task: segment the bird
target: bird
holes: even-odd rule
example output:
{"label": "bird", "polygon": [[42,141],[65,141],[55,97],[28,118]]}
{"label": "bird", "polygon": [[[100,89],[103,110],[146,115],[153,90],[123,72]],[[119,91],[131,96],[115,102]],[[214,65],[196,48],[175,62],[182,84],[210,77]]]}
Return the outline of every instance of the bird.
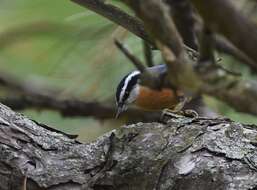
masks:
{"label": "bird", "polygon": [[[167,109],[173,109],[180,103],[184,100],[184,96],[183,92],[169,87],[165,86],[158,88],[152,88],[142,84],[141,79],[142,74],[139,70],[135,70],[125,75],[119,83],[116,90],[116,101],[117,109],[116,118],[118,118],[121,113],[127,110],[129,105],[134,105],[140,109],[148,111],[157,111]],[[166,64],[160,64],[150,67],[146,68],[147,72],[154,75],[158,77],[164,76],[167,72],[167,68]]]}

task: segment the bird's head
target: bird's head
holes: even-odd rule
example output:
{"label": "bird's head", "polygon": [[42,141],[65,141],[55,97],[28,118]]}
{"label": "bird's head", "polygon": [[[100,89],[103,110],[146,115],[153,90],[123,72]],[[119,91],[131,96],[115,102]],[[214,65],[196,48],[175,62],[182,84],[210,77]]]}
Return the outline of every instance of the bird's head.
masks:
{"label": "bird's head", "polygon": [[139,84],[140,72],[138,71],[133,71],[124,77],[120,82],[117,88],[116,93],[116,102],[117,108],[116,119],[123,111],[127,110],[129,104],[133,103],[137,98],[139,91]]}

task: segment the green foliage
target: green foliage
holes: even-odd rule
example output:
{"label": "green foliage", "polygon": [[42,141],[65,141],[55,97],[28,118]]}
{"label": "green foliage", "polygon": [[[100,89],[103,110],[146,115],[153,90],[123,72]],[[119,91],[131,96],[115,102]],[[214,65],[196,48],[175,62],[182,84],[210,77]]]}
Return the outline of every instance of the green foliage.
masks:
{"label": "green foliage", "polygon": [[[121,77],[126,73],[133,68],[122,54],[118,52],[113,43],[113,37],[125,40],[134,53],[142,58],[142,48],[140,40],[109,21],[77,5],[69,1],[37,0],[2,0],[0,3],[0,20],[1,24],[0,35],[0,70],[17,75],[23,80],[33,81],[56,88],[63,89],[62,96],[73,95],[85,100],[108,100],[112,101],[116,86]],[[50,112],[37,112],[30,110],[24,113],[35,119],[44,122],[68,132],[78,134],[82,134],[81,139],[87,140],[92,139],[102,133],[110,130],[111,126],[116,126],[121,125],[113,122],[100,123],[90,118],[63,119],[58,113]],[[244,115],[239,115],[215,102],[209,101],[212,106],[222,113],[240,121],[250,122]],[[119,1],[113,0],[113,2],[124,10],[129,11],[127,7],[123,6]],[[160,60],[160,56],[156,53],[156,61]],[[256,122],[257,118],[252,118],[251,122]]]}
{"label": "green foliage", "polygon": [[[62,96],[71,95],[86,100],[108,100],[113,101],[113,95],[115,91],[116,85],[122,76],[133,68],[131,64],[127,64],[126,58],[118,52],[113,43],[113,38],[126,39],[126,43],[133,47],[132,51],[137,54],[141,54],[141,42],[137,39],[129,34],[106,19],[69,1],[33,0],[24,0],[22,1],[14,0],[12,1],[1,1],[0,14],[1,29],[0,32],[0,70],[13,74],[23,80],[32,81],[55,88],[63,89]],[[63,126],[63,130],[72,133],[83,134],[80,138],[86,140],[91,139],[106,131],[110,130],[110,126],[118,124],[113,123],[108,125],[89,118],[63,119],[58,113],[50,112],[36,112],[31,110],[24,113],[35,119],[59,128]]]}

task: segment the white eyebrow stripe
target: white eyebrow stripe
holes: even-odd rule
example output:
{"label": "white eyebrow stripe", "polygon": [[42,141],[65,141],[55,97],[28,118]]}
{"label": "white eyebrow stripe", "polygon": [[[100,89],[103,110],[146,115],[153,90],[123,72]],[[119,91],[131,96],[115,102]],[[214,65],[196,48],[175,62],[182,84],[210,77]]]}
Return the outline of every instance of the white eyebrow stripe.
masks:
{"label": "white eyebrow stripe", "polygon": [[133,71],[132,73],[128,75],[121,90],[120,97],[119,98],[119,102],[121,102],[122,98],[124,95],[128,84],[132,77],[133,77],[139,74],[141,72],[137,71]]}

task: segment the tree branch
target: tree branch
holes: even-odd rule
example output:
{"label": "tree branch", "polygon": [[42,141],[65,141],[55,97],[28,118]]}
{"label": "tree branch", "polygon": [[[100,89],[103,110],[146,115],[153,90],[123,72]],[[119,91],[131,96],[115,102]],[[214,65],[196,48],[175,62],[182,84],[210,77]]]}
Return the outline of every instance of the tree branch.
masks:
{"label": "tree branch", "polygon": [[[123,27],[137,36],[146,41],[153,46],[155,46],[152,40],[146,32],[142,22],[136,18],[127,14],[118,8],[112,5],[108,4],[101,0],[71,0],[71,1],[87,8],[117,24]],[[191,24],[190,31],[194,28],[193,23],[194,21],[189,17],[192,13],[191,7],[182,3],[178,1],[175,11],[176,19],[177,19],[176,24],[181,26],[180,31],[184,30],[183,28]],[[233,56],[243,63],[249,65],[255,72],[257,69],[257,67],[254,62],[245,55],[235,50],[234,46],[224,46],[224,43],[217,40],[216,44],[219,51],[222,51],[228,54]],[[197,57],[198,53],[194,51],[189,47],[195,48],[196,46],[194,37],[193,32],[186,32],[186,35],[183,35],[183,38],[188,46],[184,45],[182,46],[191,54],[193,54],[193,57]],[[186,12],[186,16],[180,13],[182,12]],[[185,21],[188,23],[181,23]],[[177,17],[178,15],[182,17]],[[191,36],[188,35],[191,34]]]}
{"label": "tree branch", "polygon": [[172,84],[185,88],[185,90],[192,92],[199,92],[213,96],[227,103],[238,111],[257,115],[257,84],[255,81],[239,79],[239,77],[231,75],[217,67],[211,70],[206,70],[202,72],[195,70],[194,65],[190,60],[186,59],[181,39],[169,14],[169,10],[165,6],[163,2],[156,0],[150,0],[146,1],[140,0],[136,1],[130,0],[124,0],[137,14],[143,21],[149,32],[157,42],[157,45],[162,52],[169,69],[169,78]]}
{"label": "tree branch", "polygon": [[[59,112],[62,116],[67,117],[91,117],[99,120],[114,119],[115,117],[116,110],[115,106],[110,104],[97,102],[98,101],[93,101],[89,102],[80,100],[73,98],[59,99],[54,96],[44,96],[46,95],[35,96],[35,94],[26,94],[22,96],[10,97],[0,99],[0,102],[10,107],[15,110],[33,109],[40,110],[51,110]],[[147,122],[159,120],[160,116],[161,116],[161,112],[146,112],[131,108],[121,115],[120,119],[124,119],[131,122],[142,121],[149,121]]]}
{"label": "tree branch", "polygon": [[26,176],[26,189],[31,190],[43,189],[48,190],[105,190],[109,189],[118,190],[132,189],[137,190],[153,190],[178,189],[189,190],[194,189],[205,190],[208,185],[208,190],[227,189],[232,186],[236,190],[247,190],[257,188],[257,148],[256,143],[257,135],[256,126],[245,125],[225,119],[188,118],[172,114],[167,116],[168,124],[156,123],[142,123],[126,126],[106,134],[90,144],[82,144],[64,134],[50,128],[42,124],[32,121],[20,114],[15,113],[0,103],[0,147],[1,151],[0,158],[0,189],[4,190],[15,189],[21,189],[24,184],[24,176]]}
{"label": "tree branch", "polygon": [[222,37],[223,36],[216,35],[214,40],[215,48],[218,51],[222,53],[224,53],[233,57],[239,61],[240,62],[245,64],[250,67],[250,68],[253,73],[257,73],[257,66],[255,62],[242,52],[227,40]]}
{"label": "tree branch", "polygon": [[169,4],[170,8],[170,13],[179,32],[182,37],[185,44],[191,48],[198,51],[198,47],[195,26],[196,22],[195,15],[191,2],[188,0],[165,0],[166,3]]}
{"label": "tree branch", "polygon": [[211,0],[207,1],[203,0],[192,0],[192,2],[200,13],[203,18],[206,25],[214,31],[222,34],[238,48],[253,60],[255,64],[255,70],[257,67],[257,55],[255,50],[257,49],[257,25],[250,20],[238,10],[237,10],[231,2],[227,0]]}
{"label": "tree branch", "polygon": [[145,61],[147,66],[150,67],[154,66],[153,57],[152,50],[148,43],[147,44],[144,40],[143,43],[144,55]]}
{"label": "tree branch", "polygon": [[[44,86],[32,83],[33,82],[26,82],[19,80],[12,76],[8,74],[1,72],[0,75],[0,86],[4,87],[5,92],[3,94],[0,98],[0,102],[1,102],[15,110],[33,109],[38,110],[51,110],[59,112],[62,116],[67,117],[92,117],[99,120],[114,119],[116,112],[116,107],[113,102],[108,103],[106,102],[88,101],[80,100],[73,97],[59,98],[62,91]],[[128,123],[142,121],[147,122],[158,121],[161,116],[161,111],[151,112],[147,111],[143,111],[135,108],[130,108],[119,117],[119,119],[129,122]],[[204,116],[216,116],[216,114],[209,109],[198,99],[194,99],[185,107],[188,109],[193,109],[197,111],[199,115]]]}
{"label": "tree branch", "polygon": [[73,2],[85,7],[106,18],[119,25],[123,27],[132,33],[151,44],[153,44],[147,33],[145,32],[143,24],[141,21],[134,17],[129,15],[123,11],[116,7],[110,4],[105,3],[105,1],[101,0],[70,0]]}
{"label": "tree branch", "polygon": [[[29,82],[24,82],[17,79],[9,75],[2,72],[0,75],[0,85],[12,91],[5,97],[0,98],[0,102],[5,104],[16,110],[21,110],[30,108],[34,108],[38,110],[51,110],[58,111],[62,115],[66,117],[71,117],[80,116],[91,117],[102,120],[107,119],[114,119],[116,111],[115,105],[110,103],[102,103],[95,101],[91,101],[91,102],[79,100],[75,98],[71,97],[66,97],[65,99],[59,98],[61,91],[59,90],[48,88]],[[132,108],[122,115],[121,119],[127,118],[127,120],[132,121],[138,121],[142,119],[144,121],[150,121],[159,120],[161,113],[159,112],[146,112],[135,109]]]}
{"label": "tree branch", "polygon": [[[178,30],[183,38],[185,43],[186,44],[190,47],[194,49],[198,49],[198,41],[196,37],[196,29],[195,25],[201,25],[197,27],[203,27],[201,26],[202,24],[198,21],[200,20],[195,18],[198,16],[194,12],[193,8],[190,1],[188,0],[168,0],[164,1],[166,2],[170,5],[171,9],[171,14],[178,29]],[[216,35],[216,36],[213,40],[215,47],[219,52],[224,53],[233,57],[238,60],[238,61],[247,65],[251,68],[252,71],[257,72],[257,64],[251,59],[242,52],[227,40],[226,39],[221,37],[221,36]]]}

